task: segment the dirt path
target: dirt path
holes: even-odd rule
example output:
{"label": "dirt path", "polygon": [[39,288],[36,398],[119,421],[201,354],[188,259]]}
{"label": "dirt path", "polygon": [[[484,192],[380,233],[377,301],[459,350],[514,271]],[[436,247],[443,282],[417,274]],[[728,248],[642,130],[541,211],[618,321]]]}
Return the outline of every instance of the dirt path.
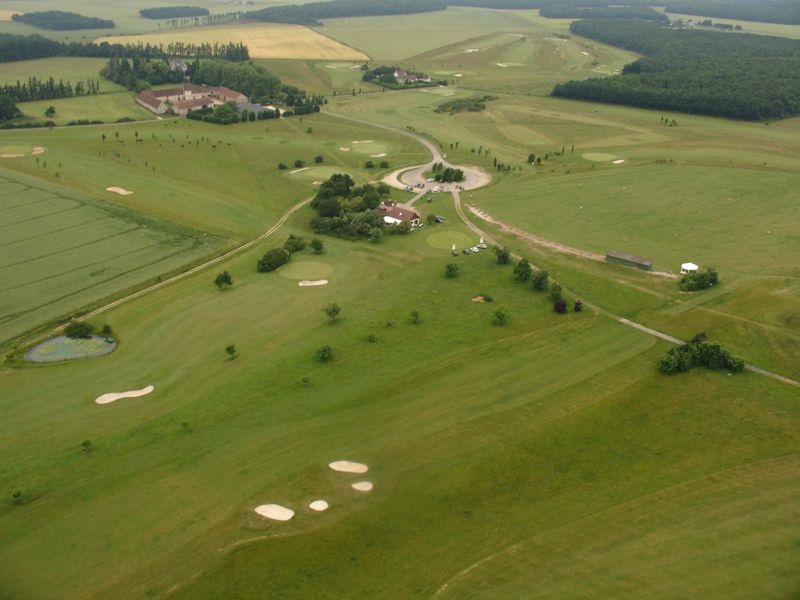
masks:
{"label": "dirt path", "polygon": [[[560,253],[569,254],[600,262],[605,262],[605,256],[601,254],[591,252],[572,247],[555,241],[544,238],[500,221],[492,217],[484,211],[473,206],[469,206],[469,210],[478,217],[487,222],[497,226],[503,231],[531,242],[536,245],[548,248]],[[663,271],[646,271],[650,274],[672,279],[678,279],[677,275]]]}

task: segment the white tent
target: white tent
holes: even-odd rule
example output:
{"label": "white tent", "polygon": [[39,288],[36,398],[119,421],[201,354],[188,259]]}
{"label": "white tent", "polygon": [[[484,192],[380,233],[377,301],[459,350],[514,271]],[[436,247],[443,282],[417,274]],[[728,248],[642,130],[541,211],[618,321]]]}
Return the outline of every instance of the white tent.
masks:
{"label": "white tent", "polygon": [[685,274],[692,272],[696,272],[699,270],[699,266],[690,262],[682,263],[680,273]]}

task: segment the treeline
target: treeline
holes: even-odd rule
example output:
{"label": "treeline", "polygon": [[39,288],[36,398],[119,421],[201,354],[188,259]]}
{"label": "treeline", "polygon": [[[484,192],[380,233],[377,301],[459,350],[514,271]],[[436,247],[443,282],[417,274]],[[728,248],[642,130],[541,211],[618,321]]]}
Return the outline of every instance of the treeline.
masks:
{"label": "treeline", "polygon": [[113,56],[119,57],[160,58],[174,57],[185,58],[220,58],[224,60],[237,61],[249,60],[249,50],[243,43],[213,44],[206,43],[196,44],[177,42],[165,45],[139,44],[113,44],[102,42],[98,44],[77,42],[64,43],[50,40],[36,34],[25,36],[9,34],[0,34],[0,62],[9,62],[59,56],[92,57],[109,58]]}
{"label": "treeline", "polygon": [[745,364],[743,359],[722,348],[720,344],[706,341],[708,337],[703,333],[695,335],[688,343],[669,350],[660,362],[659,367],[663,373],[672,374],[686,372],[697,366],[704,366],[712,370],[727,370],[733,372],[740,372],[744,370]]}
{"label": "treeline", "polygon": [[368,16],[419,13],[443,10],[447,7],[447,0],[334,0],[327,2],[315,2],[299,5],[275,6],[245,13],[248,19],[271,22],[318,25],[321,19],[361,16]]}
{"label": "treeline", "polygon": [[800,4],[795,0],[760,0],[756,2],[751,0],[668,0],[666,7],[667,12],[733,19],[788,24],[800,24]]}
{"label": "treeline", "polygon": [[51,11],[33,12],[12,15],[12,20],[34,26],[42,29],[62,31],[69,30],[96,29],[111,29],[115,28],[114,21],[84,16],[76,13],[54,10]]}
{"label": "treeline", "polygon": [[249,97],[250,101],[254,103],[264,103],[272,101],[279,97],[282,88],[280,79],[262,67],[249,63],[234,63],[218,60],[205,60],[194,62],[190,67],[190,79],[192,83],[200,85],[219,86],[224,86],[242,93]]}
{"label": "treeline", "polygon": [[90,79],[85,82],[79,80],[74,86],[70,82],[61,80],[57,82],[51,77],[45,80],[41,80],[31,76],[26,82],[18,81],[14,84],[7,84],[0,86],[0,96],[8,96],[16,102],[22,102],[38,100],[45,100],[98,94],[100,90],[98,81]]}
{"label": "treeline", "polygon": [[206,16],[211,13],[207,8],[186,6],[171,6],[169,7],[164,7],[141,9],[139,13],[141,17],[154,20],[163,19],[184,18],[189,17]]}
{"label": "treeline", "polygon": [[381,196],[386,197],[390,190],[384,183],[377,186],[369,184],[357,187],[351,177],[346,174],[334,174],[326,181],[322,183],[317,194],[311,203],[311,207],[318,212],[311,222],[311,226],[314,231],[348,239],[367,238],[377,241],[381,238],[384,221],[380,214],[375,210],[381,202]]}
{"label": "treeline", "polygon": [[777,119],[800,114],[800,41],[768,36],[663,28],[652,22],[612,20],[589,20],[572,22],[571,31],[575,34],[644,54],[644,58],[627,65],[621,75],[600,79],[595,78],[556,85],[551,95],[561,97],[748,120]]}
{"label": "treeline", "polygon": [[135,57],[131,61],[127,58],[112,57],[100,72],[101,76],[111,81],[137,92],[147,89],[152,85],[168,83],[181,83],[184,77],[182,72],[178,70],[172,70],[165,59],[152,59]]}
{"label": "treeline", "polygon": [[497,98],[488,94],[483,96],[476,96],[467,98],[448,101],[440,104],[434,109],[434,112],[441,113],[449,113],[454,114],[462,111],[473,112],[480,112],[486,108],[486,103]]}
{"label": "treeline", "polygon": [[668,23],[669,19],[666,15],[648,6],[611,6],[589,7],[576,4],[559,4],[542,7],[540,11],[541,16],[549,18],[608,19],[636,19],[653,21],[661,23]]}

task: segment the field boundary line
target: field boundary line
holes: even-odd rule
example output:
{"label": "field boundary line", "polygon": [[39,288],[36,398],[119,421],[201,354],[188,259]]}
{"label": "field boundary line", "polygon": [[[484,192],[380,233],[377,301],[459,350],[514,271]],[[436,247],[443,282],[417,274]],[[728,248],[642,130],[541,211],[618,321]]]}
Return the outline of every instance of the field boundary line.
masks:
{"label": "field boundary line", "polygon": [[[78,320],[82,321],[102,313],[110,309],[137,298],[194,274],[225,260],[248,249],[272,235],[281,228],[291,215],[311,201],[314,197],[309,197],[295,204],[288,210],[267,230],[257,237],[239,246],[190,269],[184,271],[157,283],[118,299],[80,316]],[[62,323],[50,331],[21,343],[26,346],[44,339],[62,330],[68,323]]]}

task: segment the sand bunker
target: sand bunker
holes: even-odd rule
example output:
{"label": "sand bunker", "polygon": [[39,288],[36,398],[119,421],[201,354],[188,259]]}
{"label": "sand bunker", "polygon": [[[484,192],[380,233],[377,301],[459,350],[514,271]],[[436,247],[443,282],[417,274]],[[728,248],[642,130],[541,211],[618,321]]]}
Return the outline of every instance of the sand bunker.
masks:
{"label": "sand bunker", "polygon": [[102,405],[114,402],[120,399],[140,397],[152,393],[154,390],[154,386],[150,385],[142,389],[129,391],[118,393],[107,393],[100,396],[95,399],[95,403]]}
{"label": "sand bunker", "polygon": [[337,69],[338,67],[334,65],[326,65],[325,68],[330,69]]}
{"label": "sand bunker", "polygon": [[326,511],[329,507],[329,503],[324,500],[315,500],[308,505],[310,509],[319,512]]}
{"label": "sand bunker", "polygon": [[591,55],[587,52],[583,51],[580,53],[586,56],[590,56]]}
{"label": "sand bunker", "polygon": [[37,146],[32,148],[31,153],[33,155],[39,155],[45,152],[44,148],[40,146]]}
{"label": "sand bunker", "polygon": [[352,484],[351,486],[354,490],[362,492],[368,492],[372,490],[374,486],[372,482],[368,481],[362,481]]}
{"label": "sand bunker", "polygon": [[474,297],[472,299],[473,302],[485,303],[486,301],[485,297],[481,295]]}
{"label": "sand bunker", "polygon": [[290,174],[294,174],[308,170],[309,170],[309,167],[302,167],[304,168],[300,168],[290,171]]}
{"label": "sand bunker", "polygon": [[327,285],[329,283],[328,280],[322,279],[320,280],[304,280],[299,282],[297,286],[304,287],[310,287]]}
{"label": "sand bunker", "polygon": [[272,520],[281,521],[288,521],[292,519],[294,515],[294,511],[288,508],[275,504],[258,505],[254,510],[259,515]]}
{"label": "sand bunker", "polygon": [[368,466],[364,464],[350,461],[343,460],[341,461],[336,461],[329,464],[329,468],[335,471],[350,473],[366,473],[368,470]]}
{"label": "sand bunker", "polygon": [[496,63],[498,67],[507,68],[508,66],[509,65],[502,63]]}
{"label": "sand bunker", "polygon": [[453,75],[455,76],[453,77],[461,78],[459,77],[463,77],[463,74],[459,73],[457,73]]}
{"label": "sand bunker", "polygon": [[11,158],[24,157],[25,155],[26,154],[12,153],[2,153],[4,154],[0,154],[0,158]]}
{"label": "sand bunker", "polygon": [[480,51],[478,50],[480,49],[469,48],[464,50],[464,53],[472,53]]}
{"label": "sand bunker", "polygon": [[374,141],[372,140],[362,140],[360,141],[353,141],[352,144],[356,144],[371,143]]}
{"label": "sand bunker", "polygon": [[386,156],[388,155],[384,152],[385,153],[371,154],[370,153],[370,157],[377,158],[381,158]]}
{"label": "sand bunker", "polygon": [[343,152],[349,152],[351,149],[348,147],[340,147],[339,150]]}
{"label": "sand bunker", "polygon": [[621,164],[625,162],[625,160],[623,159],[620,159],[612,161],[612,164]]}
{"label": "sand bunker", "polygon": [[134,193],[121,187],[113,186],[111,187],[106,188],[106,191],[112,192],[121,195],[131,195]]}

